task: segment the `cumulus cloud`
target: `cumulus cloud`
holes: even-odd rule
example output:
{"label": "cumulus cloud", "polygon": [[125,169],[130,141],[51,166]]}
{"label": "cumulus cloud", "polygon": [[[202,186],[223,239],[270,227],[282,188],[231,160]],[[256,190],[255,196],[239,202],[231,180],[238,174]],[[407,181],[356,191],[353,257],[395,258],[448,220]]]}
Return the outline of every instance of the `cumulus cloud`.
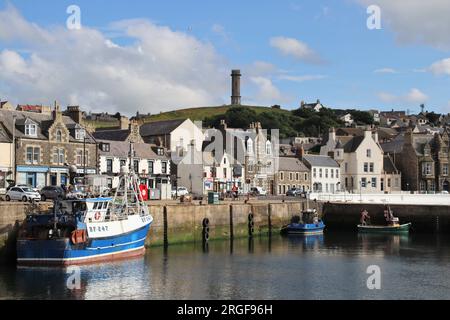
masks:
{"label": "cumulus cloud", "polygon": [[399,72],[394,69],[390,68],[383,68],[375,70],[374,69],[374,73],[383,74],[394,74]]}
{"label": "cumulus cloud", "polygon": [[417,88],[412,88],[407,94],[403,95],[395,95],[390,93],[384,92],[382,92],[378,93],[378,98],[382,101],[388,103],[412,103],[417,104],[426,102],[428,100],[428,96]]}
{"label": "cumulus cloud", "polygon": [[167,27],[157,25],[147,20],[126,20],[113,23],[108,31],[120,36],[127,45],[121,45],[98,30],[84,26],[81,30],[71,30],[61,27],[44,28],[28,21],[12,6],[7,6],[0,14],[0,40],[10,48],[0,51],[0,91],[5,97],[18,103],[40,103],[47,104],[56,99],[62,104],[78,104],[88,110],[133,113],[137,110],[152,113],[184,107],[217,104],[223,104],[222,98],[228,90],[228,82],[229,70],[221,69],[225,62],[212,45],[185,33],[175,31]]}
{"label": "cumulus cloud", "polygon": [[282,54],[286,56],[290,56],[298,60],[303,61],[308,63],[319,64],[323,62],[322,58],[313,50],[305,43],[297,39],[279,36],[280,37],[274,37],[270,39],[270,45],[278,50]]}
{"label": "cumulus cloud", "polygon": [[250,79],[258,88],[258,92],[257,96],[261,99],[266,103],[274,103],[278,102],[282,99],[282,95],[279,89],[275,86],[270,78],[265,77],[261,76],[256,76],[258,77],[251,77]]}
{"label": "cumulus cloud", "polygon": [[436,62],[432,64],[429,68],[429,69],[432,73],[436,75],[443,74],[450,75],[450,58],[448,58]]}
{"label": "cumulus cloud", "polygon": [[425,44],[442,49],[450,50],[450,38],[447,31],[450,30],[450,6],[448,0],[398,0],[394,1],[390,0],[353,0],[362,5],[367,6],[375,4],[381,8],[382,27],[386,26],[395,33],[397,41],[404,44],[414,44],[416,43]]}
{"label": "cumulus cloud", "polygon": [[278,77],[280,78],[278,79],[283,80],[297,82],[302,82],[316,80],[320,80],[328,77],[324,75],[308,75],[296,76],[286,75],[282,75]]}

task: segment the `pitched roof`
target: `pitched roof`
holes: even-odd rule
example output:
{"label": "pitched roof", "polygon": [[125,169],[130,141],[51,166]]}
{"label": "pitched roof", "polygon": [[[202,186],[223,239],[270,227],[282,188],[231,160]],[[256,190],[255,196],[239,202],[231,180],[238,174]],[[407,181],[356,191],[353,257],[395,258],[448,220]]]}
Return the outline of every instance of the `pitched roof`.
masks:
{"label": "pitched roof", "polygon": [[392,160],[392,158],[388,155],[384,155],[383,158],[383,171],[389,174],[395,173],[399,172],[398,171],[395,165]]}
{"label": "pitched roof", "polygon": [[299,159],[291,157],[279,157],[279,165],[278,170],[283,171],[307,172],[310,170],[306,167],[304,163],[299,160]]}
{"label": "pitched roof", "polygon": [[130,135],[130,131],[128,129],[120,130],[122,129],[118,129],[116,130],[104,130],[94,131],[93,136],[97,139],[103,140],[122,141],[126,141]]}
{"label": "pitched roof", "polygon": [[344,152],[348,153],[355,152],[364,139],[364,136],[355,136],[350,139],[344,144]]}
{"label": "pitched roof", "polygon": [[303,160],[307,162],[310,166],[329,167],[339,167],[339,165],[335,160],[328,156],[316,155],[303,155]]}
{"label": "pitched roof", "polygon": [[[4,110],[0,109],[0,120],[8,132],[9,135],[12,135],[13,129],[13,117],[16,116],[15,136],[19,138],[31,138],[25,134],[25,130],[24,126],[26,119],[29,119],[37,124],[39,128],[37,134],[36,139],[44,140],[48,140],[48,130],[54,122],[52,113],[40,113],[10,110]],[[73,128],[77,123],[67,116],[62,116],[62,121],[68,129]],[[86,130],[86,143],[95,143],[94,137]],[[70,131],[69,140],[71,142],[79,142],[79,140],[75,139],[74,132]]]}
{"label": "pitched roof", "polygon": [[[127,158],[129,153],[130,147],[130,143],[126,141],[102,140],[97,140],[97,142],[102,143],[106,143],[110,144],[110,151],[104,151],[99,148],[99,155],[109,156],[114,157]],[[158,155],[154,152],[152,148],[157,146],[151,144],[143,143],[134,143],[133,146],[137,157],[143,159],[167,159],[167,157],[165,156]]]}
{"label": "pitched roof", "polygon": [[140,133],[142,137],[160,135],[169,134],[184,122],[188,119],[179,119],[177,120],[172,120],[152,122],[146,123],[140,126]]}

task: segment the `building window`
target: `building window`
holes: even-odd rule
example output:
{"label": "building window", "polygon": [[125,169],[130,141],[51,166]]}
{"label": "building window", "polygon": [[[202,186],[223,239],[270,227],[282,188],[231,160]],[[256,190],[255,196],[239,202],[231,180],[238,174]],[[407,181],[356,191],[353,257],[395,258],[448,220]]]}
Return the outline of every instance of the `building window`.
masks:
{"label": "building window", "polygon": [[349,172],[348,171],[348,163],[345,163],[344,165],[345,169],[345,173]]}
{"label": "building window", "polygon": [[368,163],[364,163],[364,167],[363,170],[366,174],[368,171]]}
{"label": "building window", "polygon": [[162,170],[161,170],[163,174],[167,174],[167,162],[162,162]]}
{"label": "building window", "polygon": [[421,191],[425,191],[426,189],[426,185],[425,181],[420,181],[420,189]]}
{"label": "building window", "polygon": [[120,166],[121,168],[125,166],[126,166],[126,162],[128,161],[124,160],[120,160]]}
{"label": "building window", "polygon": [[153,174],[154,172],[154,161],[148,161],[148,172],[149,174]]}
{"label": "building window", "polygon": [[280,179],[281,181],[284,180],[284,173],[282,172],[280,172]]}
{"label": "building window", "polygon": [[391,186],[391,178],[388,178],[387,182],[388,186],[389,189]]}
{"label": "building window", "polygon": [[399,178],[395,178],[395,187],[398,188],[399,186]]}
{"label": "building window", "polygon": [[377,178],[372,178],[372,188],[376,188],[377,186]]}
{"label": "building window", "polygon": [[305,181],[308,180],[308,175],[309,174],[305,173],[304,178]]}
{"label": "building window", "polygon": [[27,147],[26,152],[26,163],[31,164],[32,164],[33,160],[33,147]]}
{"label": "building window", "polygon": [[374,163],[370,163],[369,170],[369,172],[373,173],[374,171]]}
{"label": "building window", "polygon": [[111,159],[107,159],[106,162],[106,169],[107,173],[112,173],[113,171],[113,160]]}
{"label": "building window", "polygon": [[323,174],[322,176],[322,168],[320,168],[319,171],[319,178],[322,178]]}
{"label": "building window", "polygon": [[134,160],[133,163],[133,169],[135,173],[139,173],[139,160]]}
{"label": "building window", "polygon": [[75,138],[78,140],[84,140],[85,136],[86,136],[85,131],[85,130],[81,128],[82,129],[76,129],[75,132]]}
{"label": "building window", "polygon": [[25,133],[27,136],[36,137],[37,135],[37,128],[36,124],[26,124],[25,127]]}
{"label": "building window", "polygon": [[313,170],[313,177],[316,178],[317,176],[317,172],[315,167]]}
{"label": "building window", "polygon": [[31,164],[39,164],[40,160],[40,148],[38,147],[27,147],[26,152],[26,163]]}
{"label": "building window", "polygon": [[339,169],[336,169],[336,178],[339,178]]}
{"label": "building window", "polygon": [[448,164],[443,164],[442,170],[442,174],[444,175],[448,175]]}
{"label": "building window", "polygon": [[83,166],[88,164],[88,150],[85,151],[84,158],[83,157],[83,151],[84,150],[80,149],[76,151],[76,164],[80,166],[83,165]]}
{"label": "building window", "polygon": [[423,163],[422,167],[422,171],[423,175],[431,175],[432,171],[432,163],[428,163],[430,162],[426,163]]}
{"label": "building window", "polygon": [[370,158],[371,158],[371,149],[367,149],[366,152],[367,157]]}
{"label": "building window", "polygon": [[293,173],[289,173],[289,178],[292,182],[293,178]]}
{"label": "building window", "polygon": [[361,181],[361,187],[364,188],[366,187],[367,182],[366,178],[362,178]]}
{"label": "building window", "polygon": [[54,164],[63,165],[65,162],[65,150],[62,148],[56,148],[55,150],[54,148],[53,158],[53,162]]}
{"label": "building window", "polygon": [[223,177],[226,178],[227,178],[227,169],[225,168],[223,168]]}
{"label": "building window", "polygon": [[331,174],[331,178],[334,178],[334,170],[332,169],[330,169]]}
{"label": "building window", "polygon": [[224,162],[222,163],[226,164],[227,162],[225,156],[224,158]]}
{"label": "building window", "polygon": [[299,181],[299,173],[296,173],[296,181]]}
{"label": "building window", "polygon": [[435,191],[435,182],[433,181],[431,181],[430,186],[430,191]]}
{"label": "building window", "polygon": [[272,142],[268,141],[266,143],[266,154],[269,155],[271,154],[271,143]]}
{"label": "building window", "polygon": [[108,143],[101,143],[100,145],[100,149],[105,152],[110,152],[110,144]]}
{"label": "building window", "polygon": [[325,169],[325,178],[328,178],[328,169]]}
{"label": "building window", "polygon": [[57,130],[56,133],[56,140],[57,142],[61,142],[62,140],[62,134],[61,130]]}

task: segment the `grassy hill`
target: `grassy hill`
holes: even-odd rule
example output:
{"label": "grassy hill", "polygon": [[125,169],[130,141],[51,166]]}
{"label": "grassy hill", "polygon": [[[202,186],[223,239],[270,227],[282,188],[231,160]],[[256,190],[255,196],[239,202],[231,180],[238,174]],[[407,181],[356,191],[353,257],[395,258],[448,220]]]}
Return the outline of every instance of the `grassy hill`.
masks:
{"label": "grassy hill", "polygon": [[[182,109],[174,111],[165,112],[158,114],[152,115],[144,119],[145,122],[152,122],[165,120],[169,120],[184,119],[188,118],[194,121],[197,120],[202,120],[223,114],[224,114],[233,106],[229,105],[222,106],[215,106],[194,108]],[[259,106],[243,106],[253,110],[256,114],[260,114],[265,111],[270,111],[287,114],[291,111],[281,109],[277,109],[269,107]]]}

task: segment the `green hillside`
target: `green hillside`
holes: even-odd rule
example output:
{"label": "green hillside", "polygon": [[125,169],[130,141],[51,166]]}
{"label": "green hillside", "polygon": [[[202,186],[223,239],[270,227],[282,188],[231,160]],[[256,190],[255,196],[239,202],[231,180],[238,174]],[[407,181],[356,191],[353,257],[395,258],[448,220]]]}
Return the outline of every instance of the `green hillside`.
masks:
{"label": "green hillside", "polygon": [[[166,120],[184,119],[188,118],[194,121],[197,120],[202,120],[224,114],[233,106],[230,105],[226,105],[222,106],[217,106],[205,107],[182,109],[174,111],[165,112],[158,114],[152,115],[144,119],[145,122],[150,122]],[[269,107],[257,106],[243,106],[256,112],[256,114],[260,114],[266,111],[270,111],[282,113],[290,113],[290,111],[281,109],[277,109]]]}

